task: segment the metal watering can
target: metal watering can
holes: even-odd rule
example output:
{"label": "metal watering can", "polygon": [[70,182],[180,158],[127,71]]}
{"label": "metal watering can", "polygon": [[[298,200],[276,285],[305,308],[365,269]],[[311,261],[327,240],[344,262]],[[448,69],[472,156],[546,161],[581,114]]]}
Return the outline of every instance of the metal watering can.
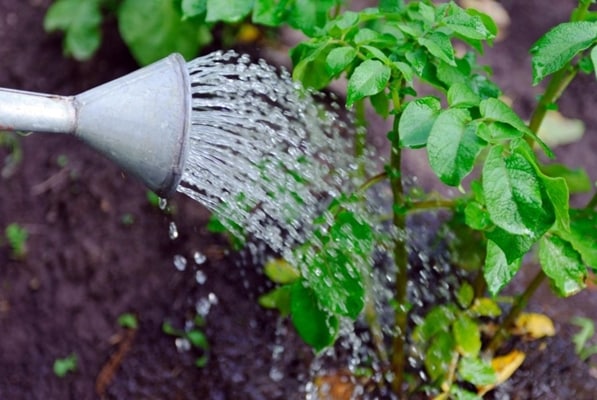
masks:
{"label": "metal watering can", "polygon": [[188,151],[188,139],[191,122],[191,94],[190,79],[185,60],[178,53],[172,55],[120,78],[74,96],[60,96],[0,88],[0,130],[13,130],[71,134],[80,138],[124,169],[136,176],[150,189],[162,196],[167,196],[175,191],[181,178]]}

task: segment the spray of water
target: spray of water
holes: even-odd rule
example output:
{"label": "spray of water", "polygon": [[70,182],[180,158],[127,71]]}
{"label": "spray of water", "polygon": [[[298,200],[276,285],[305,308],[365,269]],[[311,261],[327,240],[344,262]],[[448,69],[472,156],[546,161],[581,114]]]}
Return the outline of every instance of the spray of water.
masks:
{"label": "spray of water", "polygon": [[251,236],[265,242],[274,250],[284,254],[303,239],[309,231],[309,223],[320,210],[324,199],[336,197],[341,186],[346,185],[350,162],[349,141],[340,138],[341,124],[335,113],[326,111],[313,100],[312,96],[291,80],[287,72],[279,72],[264,62],[252,62],[248,56],[229,52],[216,52],[188,63],[192,89],[192,122],[189,157],[178,190],[210,208],[231,232],[239,236]]}

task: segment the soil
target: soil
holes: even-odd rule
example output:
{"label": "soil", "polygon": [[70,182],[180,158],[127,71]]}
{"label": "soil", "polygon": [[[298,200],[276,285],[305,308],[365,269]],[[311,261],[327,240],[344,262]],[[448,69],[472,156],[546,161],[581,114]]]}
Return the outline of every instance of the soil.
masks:
{"label": "soil", "polygon": [[[0,245],[0,399],[302,399],[313,353],[299,341],[287,322],[257,306],[256,298],[268,284],[249,253],[230,253],[225,238],[207,232],[208,211],[178,194],[169,201],[171,212],[165,212],[148,202],[146,190],[134,179],[126,176],[116,166],[71,137],[37,134],[19,138],[24,158],[11,175],[0,179],[0,229],[15,221],[29,231],[26,257],[15,260],[5,242]],[[107,21],[103,30],[104,42],[98,54],[89,62],[79,63],[62,57],[61,36],[44,34],[41,21],[50,0],[0,0],[0,87],[69,95],[102,84],[137,68],[118,36],[114,21]],[[552,316],[561,334],[540,343],[506,388],[510,394],[495,398],[530,399],[592,399],[597,387],[590,367],[576,358],[570,338],[574,331],[569,324],[570,315],[582,315],[597,321],[597,293],[592,288],[566,301],[556,301],[545,287],[529,307]],[[487,54],[499,82],[523,113],[529,113],[535,96],[524,92],[530,81],[528,47],[550,26],[565,19],[574,4],[572,0],[553,2],[547,7],[540,1],[502,1],[514,21],[507,38]],[[596,102],[595,78],[587,75],[573,84],[561,107],[566,116],[584,118],[589,129],[582,143],[558,148],[558,155],[575,166],[584,166],[597,181],[597,114],[590,109]],[[161,332],[164,320],[181,329],[193,316],[197,304],[215,298],[202,328],[210,344],[208,365],[202,369],[194,366],[195,359],[204,354],[198,350],[178,352],[174,338]],[[77,370],[61,379],[52,370],[54,361],[74,353],[78,356]],[[118,315],[130,311],[138,317],[139,327],[132,333],[117,325]],[[172,265],[175,254],[188,258],[188,268],[182,273]],[[176,223],[180,237],[171,241],[167,231],[170,223]],[[202,265],[192,263],[196,250],[208,258]],[[206,283],[198,284],[194,278],[198,269],[206,275]],[[278,356],[277,345],[287,349]],[[8,151],[0,149],[2,160]]]}

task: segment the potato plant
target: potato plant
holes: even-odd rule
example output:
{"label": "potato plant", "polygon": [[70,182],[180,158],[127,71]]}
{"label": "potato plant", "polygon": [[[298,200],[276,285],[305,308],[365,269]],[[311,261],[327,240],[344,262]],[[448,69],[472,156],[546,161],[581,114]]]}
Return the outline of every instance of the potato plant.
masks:
{"label": "potato plant", "polygon": [[[570,208],[570,195],[592,187],[585,174],[578,174],[554,160],[554,153],[537,135],[548,110],[557,108],[558,99],[578,73],[593,74],[597,60],[597,12],[590,10],[594,0],[580,0],[569,21],[553,27],[531,47],[533,84],[547,83],[528,124],[503,100],[500,88],[492,81],[487,68],[477,63],[477,56],[496,38],[497,28],[491,17],[473,9],[463,9],[453,1],[438,3],[427,0],[380,0],[376,7],[348,12],[343,0],[274,0],[90,1],[58,0],[47,14],[46,29],[66,29],[65,49],[79,58],[88,57],[97,47],[102,8],[115,10],[123,38],[141,64],[154,60],[159,53],[179,51],[188,56],[197,50],[213,23],[246,21],[271,27],[286,25],[302,31],[308,38],[292,49],[293,77],[309,88],[321,90],[340,77],[346,77],[346,106],[354,110],[357,125],[367,126],[364,109],[368,106],[393,123],[388,137],[391,154],[382,171],[371,170],[361,158],[367,154],[367,138],[361,129],[353,135],[355,156],[361,166],[355,173],[363,186],[334,200],[321,220],[314,221],[313,237],[294,250],[294,265],[278,261],[266,267],[266,274],[279,285],[260,299],[261,304],[289,316],[301,337],[318,352],[332,345],[337,337],[341,320],[367,314],[368,278],[374,265],[362,265],[380,244],[386,247],[396,267],[393,305],[395,325],[391,337],[381,337],[377,351],[384,364],[386,383],[397,397],[405,397],[421,388],[437,398],[475,399],[501,380],[492,355],[502,345],[508,331],[539,284],[547,279],[556,293],[564,297],[584,289],[588,269],[597,267],[597,195],[583,208]],[[435,305],[416,326],[409,325],[408,272],[408,239],[403,234],[410,214],[443,209],[452,215],[449,225],[457,238],[478,238],[472,264],[467,267],[471,283],[463,282],[451,303]],[[402,155],[404,149],[423,149],[432,171],[443,184],[458,189],[459,195],[448,198],[406,189]],[[393,234],[381,232],[354,210],[366,201],[368,189],[385,181],[391,187]],[[542,269],[504,316],[495,298],[522,267],[528,253],[534,254]],[[406,358],[413,347],[423,354],[426,380],[408,373]],[[481,331],[482,321],[490,318],[500,322],[499,328],[488,336]],[[64,14],[64,8],[76,6],[82,9],[80,14]],[[375,337],[376,314],[366,316]],[[455,52],[456,41],[467,45],[465,53]],[[434,95],[417,94],[426,85]],[[151,41],[156,29],[162,33],[158,42]],[[178,23],[165,25],[164,17]]]}

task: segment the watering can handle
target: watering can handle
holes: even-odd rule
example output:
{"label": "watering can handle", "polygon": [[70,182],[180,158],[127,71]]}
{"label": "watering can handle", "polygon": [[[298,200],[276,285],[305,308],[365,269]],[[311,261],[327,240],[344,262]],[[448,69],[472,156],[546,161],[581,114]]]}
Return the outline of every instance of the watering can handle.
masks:
{"label": "watering can handle", "polygon": [[74,97],[68,97],[8,89],[0,88],[0,130],[11,130],[58,133],[73,133],[76,127],[76,110]]}

